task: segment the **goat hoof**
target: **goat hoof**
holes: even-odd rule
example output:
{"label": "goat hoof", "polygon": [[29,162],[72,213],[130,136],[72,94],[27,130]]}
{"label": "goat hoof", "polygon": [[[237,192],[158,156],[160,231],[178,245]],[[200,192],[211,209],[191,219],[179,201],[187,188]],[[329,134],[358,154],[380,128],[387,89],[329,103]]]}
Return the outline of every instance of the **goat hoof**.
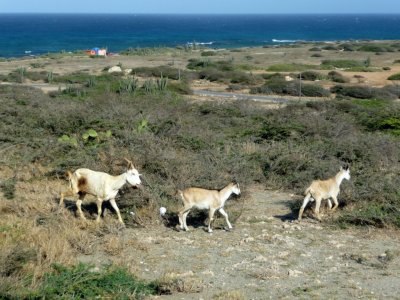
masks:
{"label": "goat hoof", "polygon": [[234,228],[224,227],[223,229],[228,232],[231,232],[233,229]]}

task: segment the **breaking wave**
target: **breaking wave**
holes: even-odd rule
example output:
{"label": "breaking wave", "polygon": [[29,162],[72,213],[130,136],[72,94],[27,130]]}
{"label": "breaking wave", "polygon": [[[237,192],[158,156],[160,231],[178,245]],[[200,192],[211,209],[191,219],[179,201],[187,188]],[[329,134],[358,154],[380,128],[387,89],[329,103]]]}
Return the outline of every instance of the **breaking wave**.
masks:
{"label": "breaking wave", "polygon": [[284,40],[272,39],[272,42],[277,43],[294,43],[300,41],[298,40]]}

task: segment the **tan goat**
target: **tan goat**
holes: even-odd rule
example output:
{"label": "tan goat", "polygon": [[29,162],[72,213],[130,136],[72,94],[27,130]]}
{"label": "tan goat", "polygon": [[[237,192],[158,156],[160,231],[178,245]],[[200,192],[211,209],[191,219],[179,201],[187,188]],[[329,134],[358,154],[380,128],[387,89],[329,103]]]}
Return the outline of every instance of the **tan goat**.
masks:
{"label": "tan goat", "polygon": [[[338,206],[338,202],[337,197],[340,191],[340,185],[344,178],[345,179],[350,180],[350,171],[348,167],[343,167],[345,168],[340,167],[340,171],[333,177],[329,179],[325,180],[314,180],[305,192],[306,195],[304,199],[298,215],[298,220],[301,220],[305,208],[309,201],[316,201],[315,211],[316,217],[321,222],[321,218],[319,210],[322,200],[327,199],[329,207],[334,211]],[[329,198],[333,199],[334,204],[333,209]]]}
{"label": "tan goat", "polygon": [[124,184],[128,183],[134,186],[137,186],[141,184],[140,175],[131,161],[125,159],[128,163],[128,168],[126,172],[117,176],[113,176],[103,172],[91,171],[93,170],[82,168],[78,169],[73,173],[67,171],[70,183],[70,188],[65,192],[61,193],[59,205],[62,209],[64,198],[68,196],[74,196],[79,195],[79,198],[76,202],[77,209],[81,218],[85,219],[84,215],[81,209],[82,202],[87,194],[94,195],[97,199],[97,208],[98,212],[96,221],[99,222],[102,210],[102,202],[108,200],[116,212],[120,223],[124,224],[120,214],[119,208],[116,206],[115,197]]}
{"label": "tan goat", "polygon": [[188,214],[192,208],[203,209],[208,209],[209,213],[208,232],[212,233],[211,224],[214,219],[214,213],[217,211],[223,215],[225,219],[229,229],[232,229],[232,225],[229,221],[227,214],[223,208],[226,201],[232,193],[239,195],[240,191],[239,184],[235,183],[230,183],[225,187],[221,190],[210,190],[199,188],[189,188],[182,191],[180,189],[178,192],[182,199],[184,206],[179,213],[179,221],[181,229],[188,230],[186,220]]}

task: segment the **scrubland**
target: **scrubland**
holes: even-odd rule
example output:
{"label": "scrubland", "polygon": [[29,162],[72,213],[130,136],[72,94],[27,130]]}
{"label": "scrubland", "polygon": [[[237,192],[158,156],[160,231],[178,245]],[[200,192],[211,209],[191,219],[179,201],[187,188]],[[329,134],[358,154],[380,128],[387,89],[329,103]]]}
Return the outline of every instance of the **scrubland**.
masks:
{"label": "scrubland", "polygon": [[[1,61],[0,84],[0,186],[1,190],[0,207],[0,297],[11,299],[93,298],[97,297],[134,299],[143,297],[225,299],[320,297],[397,297],[399,254],[396,246],[400,224],[399,164],[400,150],[400,88],[396,82],[399,71],[397,42],[360,43],[300,44],[286,46],[224,50],[198,49],[133,49],[116,57],[92,58],[79,55],[51,54],[44,57]],[[70,198],[63,210],[58,209],[59,193],[68,187],[64,172],[81,166],[118,175],[125,170],[124,156],[131,159],[143,177],[143,187],[138,190],[125,186],[117,200],[127,227],[120,227],[111,208],[105,204],[105,215],[100,224],[95,223],[96,206],[89,201],[82,207],[89,221],[77,219],[75,203]],[[219,189],[234,179],[240,183],[243,195],[228,201],[226,210],[235,225],[232,233],[222,230],[223,218],[215,220],[217,229],[212,235],[203,230],[206,214],[199,211],[188,216],[191,232],[176,232],[177,212],[182,204],[175,191],[191,186]],[[315,222],[310,208],[307,219],[300,224],[295,221],[305,187],[314,179],[332,177],[344,163],[350,165],[352,181],[344,183],[339,197],[340,207],[334,214],[325,213],[322,223]],[[261,102],[199,97],[191,94],[195,88],[246,94],[277,95],[289,101],[271,106]],[[114,64],[121,66],[121,73],[107,73]],[[166,216],[160,217],[158,212],[161,205],[167,208]]]}

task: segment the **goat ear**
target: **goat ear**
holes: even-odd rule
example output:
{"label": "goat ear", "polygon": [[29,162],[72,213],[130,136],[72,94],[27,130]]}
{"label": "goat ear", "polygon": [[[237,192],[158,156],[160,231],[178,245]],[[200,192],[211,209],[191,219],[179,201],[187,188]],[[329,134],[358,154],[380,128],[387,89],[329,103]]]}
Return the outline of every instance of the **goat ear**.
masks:
{"label": "goat ear", "polygon": [[65,174],[67,178],[67,179],[71,179],[72,177],[72,172],[69,170],[68,169],[65,173]]}

